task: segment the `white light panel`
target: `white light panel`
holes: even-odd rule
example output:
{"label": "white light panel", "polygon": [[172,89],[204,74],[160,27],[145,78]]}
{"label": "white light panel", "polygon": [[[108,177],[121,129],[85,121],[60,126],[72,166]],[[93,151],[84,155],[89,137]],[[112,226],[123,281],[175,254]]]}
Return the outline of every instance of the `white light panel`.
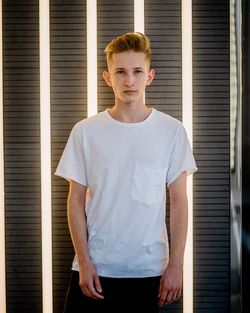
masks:
{"label": "white light panel", "polygon": [[88,117],[92,116],[96,114],[98,110],[97,93],[97,5],[96,0],[87,0],[87,115]]}
{"label": "white light panel", "polygon": [[51,154],[50,109],[50,37],[49,26],[50,28],[49,19],[49,0],[39,0],[39,15],[40,55],[40,130],[41,152],[41,204],[42,226],[42,278],[43,300],[43,313],[53,313],[52,286],[52,230],[51,185]]}
{"label": "white light panel", "polygon": [[135,32],[139,32],[144,33],[144,0],[134,0],[134,30]]}
{"label": "white light panel", "polygon": [[[144,0],[134,0],[134,30],[135,32],[139,32],[144,33],[145,29],[144,22],[144,14],[145,16],[144,7]],[[145,94],[145,90],[143,95],[144,99],[144,104],[145,102],[146,97]]]}
{"label": "white light panel", "polygon": [[[192,147],[193,133],[192,129],[193,125],[192,114],[193,110],[192,105],[193,100],[192,95],[193,91],[192,80],[192,0],[182,0],[182,97],[183,119],[183,123],[186,129],[191,145]],[[188,229],[184,260],[184,271],[183,294],[183,313],[193,313],[193,186],[192,175],[187,178],[188,211]]]}

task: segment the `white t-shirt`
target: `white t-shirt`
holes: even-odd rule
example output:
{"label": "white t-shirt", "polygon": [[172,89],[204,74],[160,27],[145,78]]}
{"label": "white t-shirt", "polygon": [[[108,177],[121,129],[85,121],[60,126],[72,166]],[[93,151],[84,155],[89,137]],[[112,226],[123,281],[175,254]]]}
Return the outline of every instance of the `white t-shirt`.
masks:
{"label": "white t-shirt", "polygon": [[[165,222],[166,200],[165,193],[167,184],[171,183],[185,170],[189,175],[197,170],[195,162],[186,133],[182,123],[166,114],[153,109],[149,116],[142,122],[134,123],[126,123],[118,121],[112,118],[107,110],[77,123],[73,129],[59,163],[55,174],[69,180],[73,180],[89,188],[89,197],[86,202],[86,211],[88,231],[88,244],[89,254],[100,276],[109,277],[143,277],[158,276],[162,274],[167,265],[169,257],[168,238]],[[72,266],[73,270],[78,270],[77,260],[75,256]]]}

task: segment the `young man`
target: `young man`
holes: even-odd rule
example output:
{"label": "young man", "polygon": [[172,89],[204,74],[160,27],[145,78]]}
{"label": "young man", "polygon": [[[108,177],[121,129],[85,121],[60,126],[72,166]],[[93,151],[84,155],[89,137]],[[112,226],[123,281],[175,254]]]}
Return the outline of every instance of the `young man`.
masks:
{"label": "young man", "polygon": [[[55,174],[69,180],[70,184],[67,207],[69,227],[76,255],[72,267],[73,273],[66,300],[64,313],[91,312],[102,312],[153,313],[159,312],[161,306],[172,302],[181,297],[183,268],[183,258],[187,227],[187,212],[186,177],[197,169],[189,143],[182,123],[167,115],[145,105],[144,100],[144,91],[154,78],[154,70],[150,68],[151,54],[149,38],[140,33],[127,33],[112,40],[105,49],[107,58],[108,70],[102,73],[107,85],[114,90],[115,104],[110,108],[76,124],[72,131]],[[170,205],[171,250],[169,254],[167,231],[165,223],[166,183],[169,189]]]}

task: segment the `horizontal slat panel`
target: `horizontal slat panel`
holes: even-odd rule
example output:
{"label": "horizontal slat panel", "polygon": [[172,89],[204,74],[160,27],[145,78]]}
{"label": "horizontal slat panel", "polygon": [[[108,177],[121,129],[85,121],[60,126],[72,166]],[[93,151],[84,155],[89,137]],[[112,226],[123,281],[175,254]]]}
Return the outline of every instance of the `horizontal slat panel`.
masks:
{"label": "horizontal slat panel", "polygon": [[98,111],[102,111],[109,107],[114,106],[114,96],[111,88],[107,87],[106,83],[102,77],[102,71],[107,70],[106,57],[104,51],[106,46],[114,37],[124,33],[133,31],[134,26],[133,23],[133,1],[129,0],[130,1],[122,0],[118,1],[106,0],[99,0],[97,8],[97,32],[98,73]]}
{"label": "horizontal slat panel", "polygon": [[151,38],[152,56],[152,66],[156,71],[155,79],[146,91],[146,103],[152,106],[181,120],[182,116],[181,97],[182,97],[181,86],[181,5],[181,1],[167,1],[147,0],[145,3],[145,32]]}
{"label": "horizontal slat panel", "polygon": [[205,0],[199,1],[193,0],[193,50],[194,78],[193,82],[194,98],[194,151],[199,169],[198,173],[194,177],[194,282],[195,293],[194,306],[194,312],[205,313],[205,312],[218,313],[229,312],[230,268],[230,244],[230,199],[229,176],[229,152],[230,122],[229,118],[230,114],[229,95],[230,90],[229,79],[229,31],[228,27],[229,17],[228,3],[221,1],[214,3]]}
{"label": "horizontal slat panel", "polygon": [[7,313],[41,312],[42,308],[41,271],[41,229],[40,206],[40,142],[39,119],[39,38],[38,28],[39,22],[38,9],[38,1],[16,1],[3,1],[3,16],[4,92],[4,120],[5,166],[6,240],[7,299]]}
{"label": "horizontal slat panel", "polygon": [[[81,0],[72,1],[68,0],[64,1],[52,0],[50,4],[51,67],[51,124],[52,135],[51,139],[52,143],[52,173],[54,173],[70,132],[75,123],[86,116],[87,111],[86,54],[86,10],[85,1]],[[53,300],[54,312],[62,312],[67,289],[67,285],[74,253],[67,225],[66,210],[66,204],[68,189],[68,183],[62,179],[52,175],[53,235]]]}

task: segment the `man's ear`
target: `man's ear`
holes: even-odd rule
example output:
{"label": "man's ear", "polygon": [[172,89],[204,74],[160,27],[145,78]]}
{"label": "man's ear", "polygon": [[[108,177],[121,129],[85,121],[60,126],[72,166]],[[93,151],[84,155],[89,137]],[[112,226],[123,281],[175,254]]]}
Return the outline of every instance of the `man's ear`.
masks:
{"label": "man's ear", "polygon": [[104,71],[102,74],[102,76],[105,81],[109,87],[112,87],[111,78],[110,77],[110,73],[108,71]]}
{"label": "man's ear", "polygon": [[155,76],[155,70],[153,69],[149,69],[147,82],[146,83],[147,86],[149,86],[153,80]]}

